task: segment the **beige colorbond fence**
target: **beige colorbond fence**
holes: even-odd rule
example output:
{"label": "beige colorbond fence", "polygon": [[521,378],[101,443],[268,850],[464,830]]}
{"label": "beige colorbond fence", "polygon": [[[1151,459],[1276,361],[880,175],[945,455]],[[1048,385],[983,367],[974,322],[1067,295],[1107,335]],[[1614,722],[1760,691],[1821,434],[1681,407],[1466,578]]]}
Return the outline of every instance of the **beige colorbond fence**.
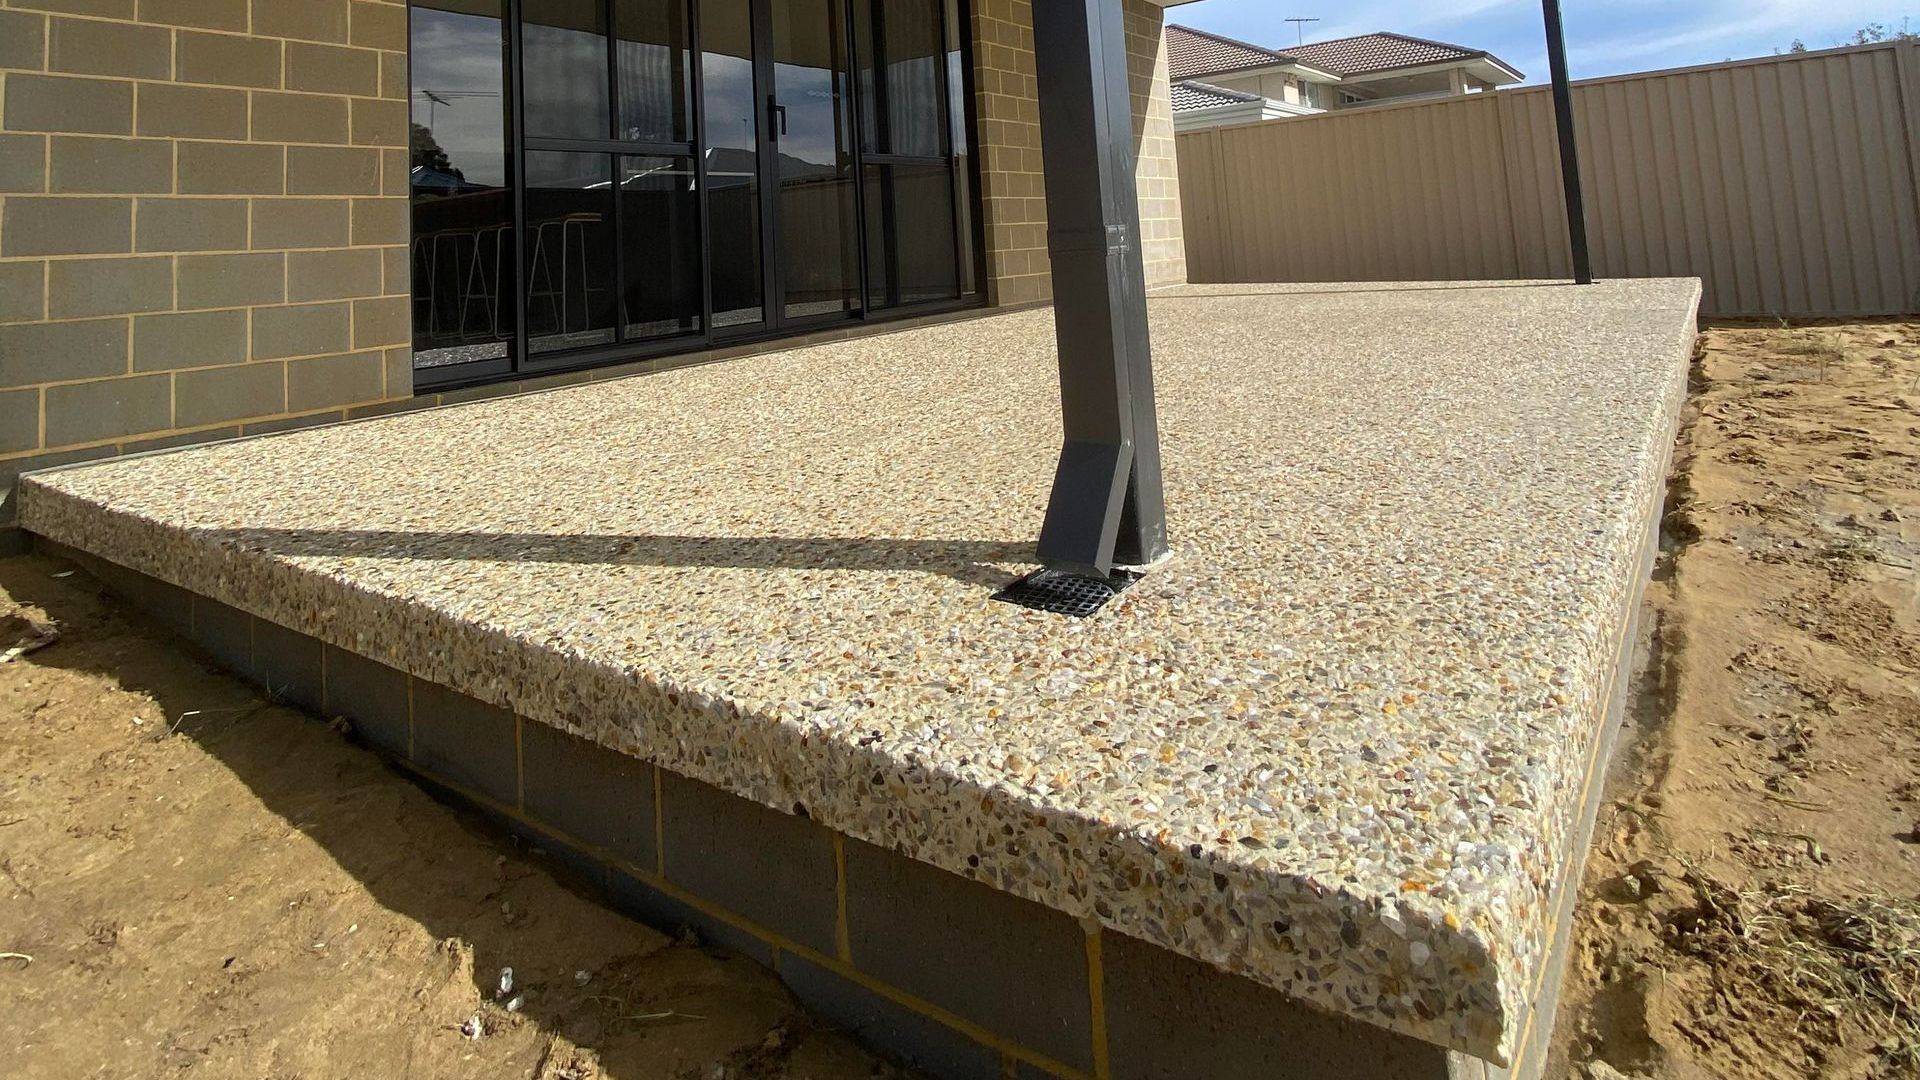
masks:
{"label": "beige colorbond fence", "polygon": [[[1861,315],[1920,311],[1920,45],[1911,42],[1835,50],[1576,83],[1574,97],[1595,272],[1602,277],[1698,276],[1705,280],[1704,312],[1715,315]],[[1571,274],[1550,92],[1536,88],[1202,131],[1180,136],[1178,146],[1190,279],[1201,283],[1553,278]]]}

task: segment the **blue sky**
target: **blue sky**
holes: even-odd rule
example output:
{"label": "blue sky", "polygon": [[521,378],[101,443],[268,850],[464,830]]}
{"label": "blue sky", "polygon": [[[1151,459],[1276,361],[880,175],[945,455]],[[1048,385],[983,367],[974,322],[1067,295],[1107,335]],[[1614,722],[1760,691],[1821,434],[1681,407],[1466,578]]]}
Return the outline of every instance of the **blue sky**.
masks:
{"label": "blue sky", "polygon": [[[1707,0],[1688,4],[1646,0],[1562,0],[1574,77],[1589,77],[1771,54],[1800,37],[1812,48],[1830,47],[1871,21],[1897,26],[1909,15],[1920,30],[1920,10],[1902,10],[1899,0]],[[1460,0],[1446,5],[1366,0],[1201,0],[1169,9],[1169,20],[1275,47],[1294,43],[1296,30],[1285,18],[1320,16],[1324,21],[1307,26],[1308,41],[1379,30],[1392,30],[1489,50],[1524,71],[1532,83],[1548,77],[1539,0]]]}

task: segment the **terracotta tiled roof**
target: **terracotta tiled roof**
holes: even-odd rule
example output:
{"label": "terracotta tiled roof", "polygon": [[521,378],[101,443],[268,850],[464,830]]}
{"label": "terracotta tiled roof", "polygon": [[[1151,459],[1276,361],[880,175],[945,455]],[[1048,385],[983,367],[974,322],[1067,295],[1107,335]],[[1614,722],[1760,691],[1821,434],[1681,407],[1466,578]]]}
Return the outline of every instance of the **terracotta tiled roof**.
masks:
{"label": "terracotta tiled roof", "polygon": [[1172,80],[1179,81],[1248,69],[1296,62],[1288,54],[1249,43],[1178,25],[1170,25],[1165,29]]}
{"label": "terracotta tiled roof", "polygon": [[1489,55],[1484,51],[1388,32],[1379,32],[1305,45],[1292,50],[1292,54],[1308,64],[1344,76],[1359,75],[1400,68],[1481,58]]}
{"label": "terracotta tiled roof", "polygon": [[1171,90],[1172,107],[1175,113],[1225,105],[1240,104],[1263,100],[1260,95],[1215,86],[1202,82],[1189,80],[1172,84]]}

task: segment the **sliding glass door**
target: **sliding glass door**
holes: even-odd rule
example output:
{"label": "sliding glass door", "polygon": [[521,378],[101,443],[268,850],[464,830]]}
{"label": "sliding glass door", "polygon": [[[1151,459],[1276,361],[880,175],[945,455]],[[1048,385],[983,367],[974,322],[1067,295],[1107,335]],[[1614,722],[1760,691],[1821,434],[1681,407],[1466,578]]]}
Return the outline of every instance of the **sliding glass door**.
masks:
{"label": "sliding glass door", "polygon": [[529,352],[535,357],[697,334],[704,328],[699,188],[694,162],[690,17],[683,0],[520,0],[525,176],[523,227],[524,313]]}
{"label": "sliding glass door", "polygon": [[415,349],[421,383],[468,382],[708,347],[717,341],[809,331],[824,325],[977,300],[971,166],[965,136],[966,63],[960,0],[414,0],[413,33]]}
{"label": "sliding glass door", "polygon": [[714,328],[723,333],[751,332],[765,326],[766,267],[762,242],[763,205],[762,166],[763,120],[761,81],[754,48],[756,17],[754,0],[699,0],[705,165]]}
{"label": "sliding glass door", "polygon": [[409,253],[415,362],[423,382],[440,372],[510,373],[517,364],[519,315],[515,271],[517,162],[511,132],[506,60],[510,31],[503,0],[437,0],[415,5],[411,15],[411,152],[412,235]]}
{"label": "sliding glass door", "polygon": [[862,307],[855,190],[854,107],[851,39],[844,0],[762,0],[770,6],[773,59],[772,113],[781,298],[783,315],[789,320],[856,311]]}
{"label": "sliding glass door", "polygon": [[971,247],[962,237],[966,195],[964,159],[964,82],[952,78],[958,69],[956,11],[939,0],[891,0],[885,3],[857,4],[862,80],[865,206],[870,304],[884,308],[952,298],[971,288]]}

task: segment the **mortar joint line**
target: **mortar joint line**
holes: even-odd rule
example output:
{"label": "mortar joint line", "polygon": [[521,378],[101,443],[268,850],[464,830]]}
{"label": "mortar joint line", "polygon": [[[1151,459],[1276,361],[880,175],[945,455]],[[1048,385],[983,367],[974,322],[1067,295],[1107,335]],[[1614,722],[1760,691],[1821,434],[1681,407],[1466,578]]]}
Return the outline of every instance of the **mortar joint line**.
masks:
{"label": "mortar joint line", "polygon": [[796,941],[680,886],[603,848],[583,840],[547,822],[515,811],[495,798],[415,763],[405,762],[406,770],[457,794],[478,809],[503,815],[589,857],[609,871],[626,874],[641,884],[768,945],[777,974],[780,955],[789,954],[819,966],[901,1007],[953,1030],[990,1050],[1033,1066],[1066,1080],[1106,1080],[1103,1076],[1091,1075],[1008,1039],[963,1016],[933,1004],[802,943]]}
{"label": "mortar joint line", "polygon": [[1106,1014],[1104,1006],[1104,965],[1102,947],[1102,931],[1097,925],[1085,932],[1090,1015],[1090,1029],[1095,1080],[1110,1080],[1111,1073]]}
{"label": "mortar joint line", "polygon": [[839,960],[849,965],[853,964],[848,913],[848,889],[844,837],[836,831],[829,831],[833,842],[836,876],[836,948]]}
{"label": "mortar joint line", "polygon": [[516,785],[516,809],[522,814],[526,813],[525,794],[524,741],[523,737],[525,721],[517,711],[514,711],[514,729]]}
{"label": "mortar joint line", "polygon": [[656,762],[653,767],[654,838],[655,842],[655,862],[654,871],[663,881],[666,877],[664,863],[665,842],[664,837],[664,809],[663,770]]}

